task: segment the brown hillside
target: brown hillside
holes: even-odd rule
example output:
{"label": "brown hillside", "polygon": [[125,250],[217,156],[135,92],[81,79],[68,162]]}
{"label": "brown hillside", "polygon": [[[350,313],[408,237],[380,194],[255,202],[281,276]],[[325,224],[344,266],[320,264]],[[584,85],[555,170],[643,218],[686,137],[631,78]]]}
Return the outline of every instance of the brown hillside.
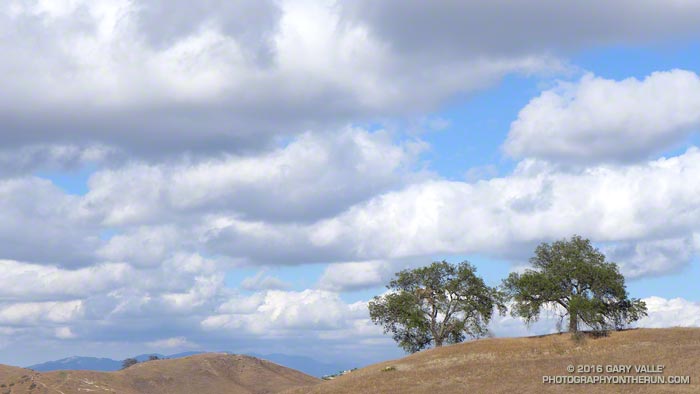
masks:
{"label": "brown hillside", "polygon": [[[316,386],[287,391],[286,394],[359,393],[555,393],[563,392],[590,393],[700,393],[700,328],[674,328],[670,329],[644,329],[615,332],[604,338],[586,338],[577,343],[567,334],[519,338],[484,339],[425,351],[400,359],[369,366]],[[663,376],[677,375],[690,377],[690,385],[648,384],[623,385],[619,384],[582,384],[550,385],[542,383],[543,376],[560,375],[617,375],[638,376],[645,375],[633,372],[627,374],[567,373],[567,365],[640,365],[653,365],[664,364]]]}
{"label": "brown hillside", "polygon": [[116,372],[72,371],[60,371],[41,373],[19,368],[0,366],[0,394],[83,394],[87,393],[150,394],[239,394],[276,393],[286,389],[317,384],[319,380],[303,373],[263,360],[248,356],[219,354],[210,353],[178,359],[151,361],[135,365],[125,370]]}

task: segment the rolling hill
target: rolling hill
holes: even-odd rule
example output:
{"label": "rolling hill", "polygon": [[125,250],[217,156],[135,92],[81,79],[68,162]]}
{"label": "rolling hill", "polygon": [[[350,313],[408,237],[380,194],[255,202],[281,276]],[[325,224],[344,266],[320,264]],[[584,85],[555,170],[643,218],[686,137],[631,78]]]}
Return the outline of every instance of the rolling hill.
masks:
{"label": "rolling hill", "polygon": [[[399,359],[368,366],[315,386],[289,390],[284,394],[403,393],[555,393],[563,392],[604,393],[700,393],[700,328],[674,328],[670,329],[638,329],[611,333],[608,337],[596,338],[588,337],[576,342],[567,333],[535,337],[484,339],[424,351]],[[598,375],[649,376],[653,377],[688,376],[691,384],[543,384],[543,376],[594,376]],[[566,372],[569,364],[582,369],[624,365],[664,366],[663,373],[618,373]]]}
{"label": "rolling hill", "polygon": [[318,384],[321,380],[297,371],[263,360],[248,356],[216,353],[208,353],[182,358],[144,362],[121,371],[113,372],[81,371],[58,371],[41,373],[27,369],[5,366],[0,366],[0,394],[76,394],[90,392],[128,394],[217,394],[221,393],[240,394],[266,394],[275,393],[291,388],[303,387]]}
{"label": "rolling hill", "polygon": [[[324,363],[308,357],[283,354],[276,353],[270,354],[246,353],[246,355],[270,361],[277,364],[317,377],[332,374],[342,370],[350,368],[350,365],[344,365],[332,363]],[[107,372],[120,370],[122,366],[122,360],[118,360],[107,358],[88,357],[80,356],[75,356],[67,358],[35,364],[25,368],[40,372],[45,372],[61,370],[86,370]],[[164,359],[172,359],[185,357],[197,354],[201,354],[206,352],[198,352],[193,351],[168,355],[156,354],[144,354],[132,357],[141,362],[148,360],[150,355],[154,355]],[[221,353],[236,354],[232,352],[218,352]]]}

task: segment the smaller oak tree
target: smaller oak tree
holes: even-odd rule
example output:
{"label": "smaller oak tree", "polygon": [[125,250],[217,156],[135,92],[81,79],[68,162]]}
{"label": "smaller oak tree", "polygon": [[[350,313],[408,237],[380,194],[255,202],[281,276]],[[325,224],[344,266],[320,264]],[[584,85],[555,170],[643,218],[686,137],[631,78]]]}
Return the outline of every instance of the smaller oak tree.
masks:
{"label": "smaller oak tree", "polygon": [[547,307],[558,308],[561,312],[558,327],[567,316],[569,332],[577,333],[582,323],[597,331],[603,331],[611,329],[621,329],[647,315],[645,303],[639,299],[629,298],[625,287],[623,275],[619,271],[617,264],[607,261],[604,255],[592,246],[589,240],[575,235],[569,240],[559,240],[551,244],[543,243],[536,248],[535,255],[529,261],[535,269],[528,269],[523,274],[513,273],[502,283],[506,293],[515,302],[511,308],[511,315],[522,317],[527,324],[538,320],[541,309]]}
{"label": "smaller oak tree", "polygon": [[384,333],[391,333],[399,346],[408,352],[416,352],[433,344],[438,347],[446,343],[460,343],[467,337],[480,337],[488,333],[487,326],[496,307],[503,316],[505,312],[503,296],[497,289],[486,286],[483,280],[475,274],[475,268],[466,261],[455,266],[444,261],[434,263],[426,267],[404,270],[397,273],[387,287],[390,291],[384,295],[375,297],[369,303],[369,313],[373,322],[384,327]]}

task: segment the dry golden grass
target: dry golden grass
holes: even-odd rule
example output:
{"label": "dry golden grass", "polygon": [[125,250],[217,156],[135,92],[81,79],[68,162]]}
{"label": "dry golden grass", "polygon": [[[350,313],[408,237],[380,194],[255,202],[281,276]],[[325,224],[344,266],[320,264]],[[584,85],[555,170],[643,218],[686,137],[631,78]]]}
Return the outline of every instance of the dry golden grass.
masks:
{"label": "dry golden grass", "polygon": [[286,389],[317,384],[320,380],[297,371],[266,361],[247,356],[219,354],[204,354],[178,359],[151,361],[135,365],[125,370],[116,372],[72,371],[60,371],[41,373],[19,368],[0,366],[0,394],[83,394],[87,393],[150,394],[231,394],[276,393]]}
{"label": "dry golden grass", "polygon": [[[643,329],[614,332],[607,337],[597,338],[587,337],[577,343],[567,333],[536,337],[485,339],[425,351],[400,359],[372,365],[316,386],[289,390],[286,394],[364,393],[560,393],[700,393],[700,328],[674,328],[670,329]],[[659,365],[665,366],[663,375],[690,376],[691,385],[590,385],[550,385],[542,383],[543,376],[558,375],[584,375],[567,373],[567,365]]]}

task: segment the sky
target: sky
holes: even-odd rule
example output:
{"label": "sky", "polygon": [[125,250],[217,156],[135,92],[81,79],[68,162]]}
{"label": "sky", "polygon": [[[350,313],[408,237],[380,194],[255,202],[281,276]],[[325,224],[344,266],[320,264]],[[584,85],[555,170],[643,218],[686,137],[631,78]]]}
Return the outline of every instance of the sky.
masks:
{"label": "sky", "polygon": [[[452,1],[209,0],[7,0],[0,5],[0,363],[22,366],[75,355],[120,358],[150,352],[167,354],[195,350],[293,354],[361,366],[404,354],[368,317],[367,304],[400,269],[424,266],[435,260],[471,261],[488,284],[496,287],[509,272],[525,269],[536,245],[578,234],[590,239],[625,275],[630,296],[645,299],[650,313],[637,327],[700,326],[700,147],[700,2],[692,0]],[[489,327],[495,336],[536,335],[555,331],[554,317],[546,315],[530,328],[511,316],[495,316]]]}

